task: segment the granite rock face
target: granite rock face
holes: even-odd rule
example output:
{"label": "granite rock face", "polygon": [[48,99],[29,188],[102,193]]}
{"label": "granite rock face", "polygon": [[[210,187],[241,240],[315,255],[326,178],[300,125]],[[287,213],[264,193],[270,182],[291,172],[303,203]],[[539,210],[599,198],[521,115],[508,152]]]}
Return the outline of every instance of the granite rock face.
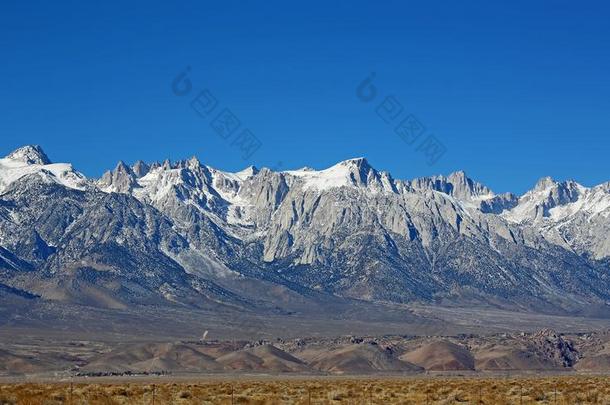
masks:
{"label": "granite rock face", "polygon": [[319,172],[308,168],[279,172],[251,167],[233,174],[204,165],[195,158],[178,162],[119,164],[100,179],[87,179],[67,164],[52,164],[40,147],[25,146],[0,161],[0,283],[50,299],[113,307],[137,304],[205,306],[250,304],[237,282],[246,279],[280,286],[301,294],[322,294],[370,301],[459,303],[471,305],[497,305],[546,311],[577,311],[589,305],[609,313],[610,291],[610,187],[606,184],[589,189],[571,181],[561,183],[545,177],[526,195],[497,194],[462,173],[398,181],[386,172],[377,171],[363,158],[351,159]]}

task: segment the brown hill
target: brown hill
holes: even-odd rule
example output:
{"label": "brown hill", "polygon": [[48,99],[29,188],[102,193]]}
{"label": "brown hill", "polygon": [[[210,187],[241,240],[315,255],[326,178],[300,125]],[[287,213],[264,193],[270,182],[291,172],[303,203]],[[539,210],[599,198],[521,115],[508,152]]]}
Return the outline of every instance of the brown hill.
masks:
{"label": "brown hill", "polygon": [[410,373],[423,371],[420,367],[394,357],[390,351],[383,349],[377,345],[367,344],[352,344],[327,351],[317,352],[309,361],[310,366],[318,370],[334,373],[343,374],[365,374],[377,372],[408,372]]}
{"label": "brown hill", "polygon": [[25,356],[12,353],[0,349],[0,374],[25,374],[37,372],[49,369],[52,365],[47,362],[44,362],[32,356]]}
{"label": "brown hill", "polygon": [[97,358],[82,368],[83,371],[94,372],[122,372],[126,371],[141,372],[176,371],[221,371],[225,367],[215,362],[213,358],[197,350],[197,346],[180,343],[145,343],[125,346],[111,351]]}
{"label": "brown hill", "polygon": [[610,371],[610,354],[603,354],[589,357],[585,357],[581,359],[576,363],[575,367],[577,370],[588,371]]}
{"label": "brown hill", "polygon": [[237,342],[207,342],[203,344],[199,343],[193,343],[196,350],[211,357],[215,359],[226,354],[239,350],[238,348],[242,347],[249,342],[246,341],[241,341]]}
{"label": "brown hill", "polygon": [[475,355],[475,366],[477,370],[544,370],[561,369],[552,360],[541,355],[533,351],[528,351],[527,349],[511,348],[496,346],[478,351]]}
{"label": "brown hill", "polygon": [[226,367],[234,370],[251,371],[288,372],[307,372],[312,370],[301,360],[279,349],[272,345],[264,345],[234,352],[218,357],[216,361]]}
{"label": "brown hill", "polygon": [[422,367],[427,370],[434,371],[465,370],[475,370],[475,364],[474,357],[467,348],[447,341],[434,341],[436,342],[425,343],[418,348],[402,355],[399,359],[407,361]]}

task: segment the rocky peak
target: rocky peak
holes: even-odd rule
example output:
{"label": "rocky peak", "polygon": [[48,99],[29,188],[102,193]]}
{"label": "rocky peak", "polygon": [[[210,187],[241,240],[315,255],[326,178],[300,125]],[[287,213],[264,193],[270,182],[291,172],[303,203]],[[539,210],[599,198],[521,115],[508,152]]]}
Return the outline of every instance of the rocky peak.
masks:
{"label": "rocky peak", "polygon": [[374,179],[377,174],[376,170],[371,166],[365,158],[353,158],[341,162],[336,166],[343,166],[348,170],[349,176],[354,185],[360,186],[364,186],[368,185],[370,181]]}
{"label": "rocky peak", "polygon": [[467,198],[493,195],[492,191],[484,185],[469,178],[464,171],[458,171],[450,174],[447,178],[448,182],[453,186],[453,195],[458,198]]}
{"label": "rocky peak", "polygon": [[165,161],[169,163],[164,163],[165,170],[168,170],[168,168],[181,169],[197,170],[203,166],[196,156],[194,156],[189,159],[183,160],[178,161],[173,165],[167,161]]}
{"label": "rocky peak", "polygon": [[571,180],[560,182],[556,181],[550,177],[543,177],[538,181],[533,189],[529,191],[519,198],[519,203],[510,211],[505,214],[506,218],[516,222],[539,221],[550,216],[552,209],[561,206],[576,202],[580,198],[587,193],[588,189],[577,183]]}
{"label": "rocky peak", "polygon": [[576,201],[585,189],[579,184],[570,180],[562,182],[557,182],[549,177],[545,177],[538,181],[534,189],[526,195],[534,200],[538,199],[540,204],[544,205],[548,209],[561,205]]}
{"label": "rocky peak", "polygon": [[607,193],[610,193],[610,182],[606,182],[594,187],[597,189],[603,191]]}
{"label": "rocky peak", "polygon": [[538,181],[533,189],[525,195],[534,195],[550,197],[555,199],[558,204],[562,204],[575,201],[585,188],[574,181],[570,180],[559,182],[549,177],[543,177]]}
{"label": "rocky peak", "polygon": [[256,167],[252,165],[251,165],[236,173],[235,174],[238,178],[243,179],[245,179],[254,176],[259,173],[259,169]]}
{"label": "rocky peak", "polygon": [[469,178],[464,171],[458,171],[446,176],[435,176],[419,178],[410,181],[409,184],[412,188],[422,190],[435,190],[452,196],[462,201],[470,201],[484,197],[493,197],[494,195],[492,191],[484,185]]}
{"label": "rocky peak", "polygon": [[200,161],[196,156],[193,156],[188,160],[187,165],[190,168],[195,168],[195,169],[201,166],[201,162]]}
{"label": "rocky peak", "polygon": [[137,185],[137,177],[131,168],[122,161],[119,161],[117,165],[113,171],[107,171],[102,177],[99,182],[99,186],[106,191],[110,192],[127,193],[131,192]]}
{"label": "rocky peak", "polygon": [[149,165],[141,160],[139,160],[132,166],[132,170],[137,177],[140,178],[145,176],[150,170],[151,169]]}
{"label": "rocky peak", "polygon": [[537,181],[537,182],[533,190],[534,191],[542,191],[548,189],[548,188],[557,186],[558,184],[552,177],[548,176],[541,178]]}
{"label": "rocky peak", "polygon": [[511,193],[503,193],[495,196],[491,198],[480,201],[480,210],[484,213],[499,214],[505,211],[514,208],[518,204],[519,198],[515,194]]}
{"label": "rocky peak", "polygon": [[337,164],[340,165],[348,167],[354,167],[360,169],[368,170],[372,168],[366,158],[362,157],[356,157],[358,158],[353,158],[342,161]]}
{"label": "rocky peak", "polygon": [[291,177],[290,183],[294,179],[302,184],[305,189],[325,190],[333,188],[348,186],[349,187],[366,188],[374,192],[385,191],[395,191],[393,181],[387,173],[380,173],[371,166],[365,158],[355,158],[340,162],[326,169],[320,170],[314,170],[307,168],[291,171],[280,172]]}
{"label": "rocky peak", "polygon": [[8,159],[18,161],[30,165],[47,165],[52,163],[40,146],[36,145],[27,145],[17,149],[5,157]]}

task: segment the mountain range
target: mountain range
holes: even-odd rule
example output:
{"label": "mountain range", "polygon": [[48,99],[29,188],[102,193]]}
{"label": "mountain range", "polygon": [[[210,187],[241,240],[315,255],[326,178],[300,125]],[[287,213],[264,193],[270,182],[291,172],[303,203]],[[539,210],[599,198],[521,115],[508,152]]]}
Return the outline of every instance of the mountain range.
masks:
{"label": "mountain range", "polygon": [[0,160],[0,294],[95,307],[123,309],[138,305],[189,308],[264,308],[288,312],[295,301],[345,300],[372,303],[490,306],[540,312],[610,316],[610,182],[587,188],[575,182],[543,178],[524,195],[498,194],[461,172],[402,181],[372,167],[364,158],[349,159],[324,170],[303,169],[280,171],[250,167],[235,173],[214,169],[195,158],[174,162],[137,162],[131,166],[122,162],[98,179],[84,176],[67,163],[53,163],[39,146],[23,146]]}

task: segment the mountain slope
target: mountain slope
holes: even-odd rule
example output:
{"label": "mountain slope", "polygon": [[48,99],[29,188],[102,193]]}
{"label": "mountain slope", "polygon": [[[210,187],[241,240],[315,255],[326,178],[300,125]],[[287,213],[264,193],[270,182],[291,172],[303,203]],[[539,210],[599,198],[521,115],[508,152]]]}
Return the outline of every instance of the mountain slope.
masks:
{"label": "mountain slope", "polygon": [[575,311],[595,307],[607,314],[610,295],[608,224],[610,213],[610,187],[603,185],[588,189],[573,182],[560,183],[543,178],[533,190],[520,197],[509,194],[499,195],[462,173],[403,181],[373,168],[364,158],[350,159],[323,170],[304,169],[280,172],[251,167],[233,174],[204,165],[196,158],[178,162],[119,164],[100,179],[87,179],[68,164],[52,164],[40,147],[26,146],[0,160],[0,279],[1,283],[53,300],[114,308],[137,304],[200,307],[275,308],[278,302],[268,294],[242,291],[246,279],[250,286],[278,285],[312,303],[322,295],[369,301],[403,303],[416,301],[500,306],[540,311]]}

